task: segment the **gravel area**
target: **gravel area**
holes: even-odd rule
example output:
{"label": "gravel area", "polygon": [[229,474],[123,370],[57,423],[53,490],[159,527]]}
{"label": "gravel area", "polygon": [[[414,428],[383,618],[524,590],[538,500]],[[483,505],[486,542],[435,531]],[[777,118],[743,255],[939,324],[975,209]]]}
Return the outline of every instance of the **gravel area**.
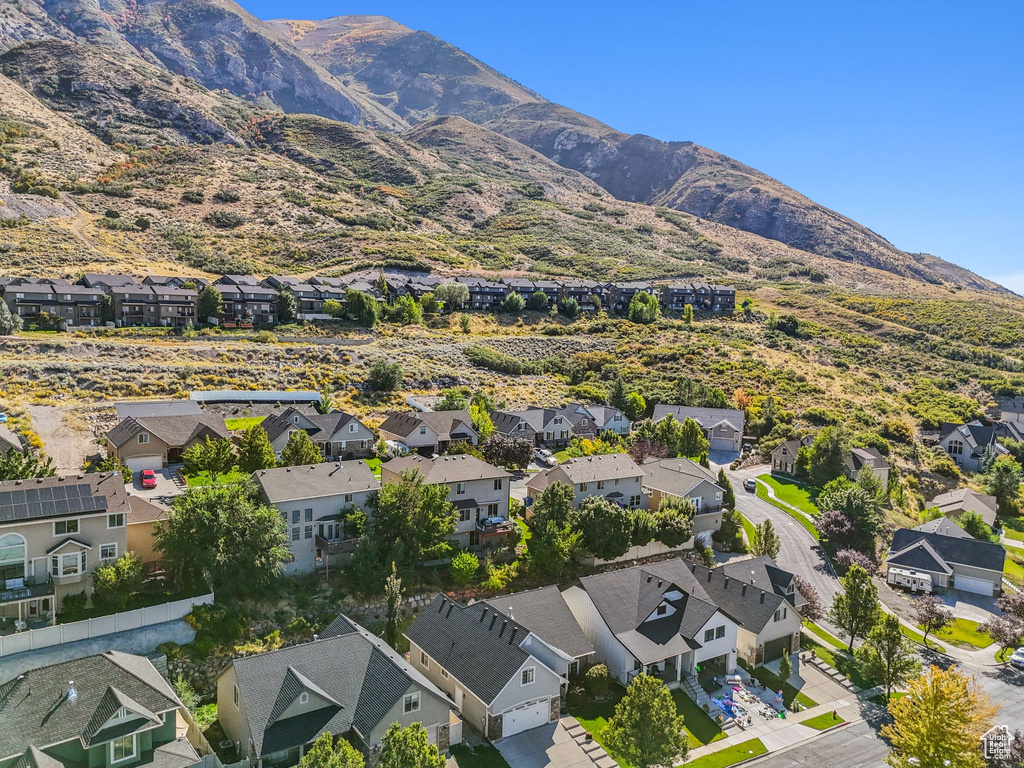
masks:
{"label": "gravel area", "polygon": [[69,410],[58,406],[28,405],[26,408],[32,420],[31,427],[42,439],[46,454],[53,458],[54,466],[59,472],[70,472],[80,470],[87,456],[97,453],[101,451],[92,432],[86,427],[84,421],[79,425],[74,423],[77,419],[69,423]]}

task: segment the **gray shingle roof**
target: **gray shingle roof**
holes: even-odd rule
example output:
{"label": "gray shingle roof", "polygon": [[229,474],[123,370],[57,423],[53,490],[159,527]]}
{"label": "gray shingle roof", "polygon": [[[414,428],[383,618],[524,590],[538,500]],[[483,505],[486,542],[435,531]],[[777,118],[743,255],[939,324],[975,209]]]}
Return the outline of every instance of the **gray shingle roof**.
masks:
{"label": "gray shingle roof", "polygon": [[0,482],[0,524],[20,521],[101,513],[105,511],[128,512],[128,497],[120,473],[91,473],[79,475],[4,481]]}
{"label": "gray shingle roof", "polygon": [[550,482],[560,479],[563,475],[572,483],[583,483],[604,480],[620,479],[645,476],[645,471],[627,453],[618,453],[614,454],[594,455],[569,459],[562,463],[542,473],[547,475]]}
{"label": "gray shingle roof", "polygon": [[208,435],[212,437],[229,438],[230,434],[225,425],[223,418],[210,414],[201,414],[143,417],[129,417],[121,421],[107,433],[107,437],[113,445],[120,447],[136,437],[141,432],[151,433],[170,446],[177,447],[183,446],[195,438]]}
{"label": "gray shingle roof", "polygon": [[954,522],[946,517],[939,517],[914,528],[914,530],[958,538],[967,539],[972,538],[971,535]]}
{"label": "gray shingle roof", "polygon": [[3,454],[10,450],[22,451],[22,445],[20,437],[4,426],[0,425],[0,454]]}
{"label": "gray shingle roof", "polygon": [[996,497],[980,494],[968,488],[959,488],[933,498],[928,506],[933,507],[938,507],[943,514],[956,513],[969,510],[977,512],[981,515],[987,524],[992,525],[995,521],[998,507]]}
{"label": "gray shingle roof", "polygon": [[892,551],[887,560],[887,565],[943,573],[949,576],[953,573],[952,569],[935,550],[927,540],[919,539],[908,544],[901,549]]}
{"label": "gray shingle roof", "polygon": [[706,481],[717,486],[717,477],[709,470],[686,458],[668,459],[655,459],[646,460],[642,466],[645,474],[643,485],[674,496],[684,496],[700,483]]}
{"label": "gray shingle roof", "polygon": [[289,407],[280,413],[267,416],[260,424],[267,433],[268,439],[272,441],[289,430],[302,428],[293,421],[294,415],[299,415],[313,424],[312,428],[305,430],[313,439],[328,440],[343,427],[356,418],[352,415],[341,411],[331,411],[328,415],[293,407]]}
{"label": "gray shingle roof", "polygon": [[705,429],[710,429],[725,420],[742,433],[744,426],[744,414],[743,410],[707,408],[659,404],[654,406],[653,421],[658,422],[671,413],[677,421],[683,421],[687,418],[691,418]]}
{"label": "gray shingle roof", "polygon": [[445,484],[511,477],[510,473],[468,454],[446,455],[431,459],[416,455],[412,455],[391,460],[384,465],[388,470],[397,473],[410,469],[419,470],[427,484]]}
{"label": "gray shingle roof", "polygon": [[[367,735],[410,689],[448,702],[442,693],[381,640],[346,618],[331,625],[327,636],[316,641],[234,660],[233,664],[256,751],[262,755],[313,741],[325,732],[344,733],[353,727]],[[275,720],[304,689],[323,700],[324,707],[297,716]]]}
{"label": "gray shingle roof", "polygon": [[410,434],[423,423],[435,432],[440,440],[449,440],[461,435],[466,440],[474,431],[472,427],[472,418],[467,410],[453,410],[447,411],[391,413],[380,426],[380,430],[405,437]]}
{"label": "gray shingle roof", "polygon": [[484,603],[463,607],[438,594],[430,605],[422,610],[404,635],[484,702],[490,703],[531,656],[519,646],[530,632],[517,622]]}
{"label": "gray shingle roof", "polygon": [[381,484],[363,460],[328,462],[290,467],[282,467],[258,470],[252,477],[269,503],[274,504],[297,500],[368,491],[379,490]]}
{"label": "gray shingle roof", "polygon": [[954,537],[910,529],[898,529],[894,535],[890,550],[892,554],[888,560],[893,561],[893,556],[917,541],[922,540],[926,541],[944,562],[951,565],[956,564],[1003,572],[1006,553],[1002,546],[984,541]]}
{"label": "gray shingle roof", "polygon": [[489,598],[485,602],[493,608],[512,618],[550,645],[576,659],[594,653],[595,649],[583,632],[557,587],[548,586],[513,594]]}
{"label": "gray shingle roof", "polygon": [[182,416],[202,414],[202,410],[198,403],[190,400],[172,400],[168,401],[155,401],[125,402],[114,404],[118,419],[122,420],[131,417]]}
{"label": "gray shingle roof", "polygon": [[[137,707],[156,715],[176,709],[181,706],[172,689],[147,659],[115,651],[33,669],[19,677],[0,685],[0,760],[22,755],[32,746],[43,748],[73,740],[85,746],[92,737],[94,731],[110,717],[112,702],[120,697],[130,709]],[[72,700],[66,697],[70,680],[74,682],[75,696]],[[100,711],[109,713],[106,718],[99,718]],[[110,689],[116,689],[117,695],[111,694]]]}

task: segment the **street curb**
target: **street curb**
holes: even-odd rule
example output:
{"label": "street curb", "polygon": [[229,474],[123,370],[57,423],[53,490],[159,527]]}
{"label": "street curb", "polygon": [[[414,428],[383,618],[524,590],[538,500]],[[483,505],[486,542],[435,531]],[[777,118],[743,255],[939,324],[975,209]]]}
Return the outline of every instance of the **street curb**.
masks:
{"label": "street curb", "polygon": [[807,738],[789,745],[779,750],[766,752],[765,754],[754,757],[732,765],[752,764],[760,760],[779,756],[799,747],[835,732],[846,726],[851,726],[865,721],[863,717],[852,720],[849,720],[818,732]]}

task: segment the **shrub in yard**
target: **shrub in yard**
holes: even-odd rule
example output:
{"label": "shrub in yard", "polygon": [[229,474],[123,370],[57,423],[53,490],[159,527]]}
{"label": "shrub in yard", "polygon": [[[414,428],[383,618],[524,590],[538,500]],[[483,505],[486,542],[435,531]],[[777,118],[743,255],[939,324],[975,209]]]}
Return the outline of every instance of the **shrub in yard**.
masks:
{"label": "shrub in yard", "polygon": [[85,591],[66,595],[61,602],[61,612],[66,616],[79,614],[84,611],[88,601],[88,597]]}
{"label": "shrub in yard", "polygon": [[140,556],[132,552],[127,552],[114,562],[105,563],[96,568],[92,575],[93,585],[93,601],[97,606],[116,610],[123,610],[133,596],[140,591],[142,583],[142,566]]}
{"label": "shrub in yard", "polygon": [[401,386],[403,378],[402,366],[398,363],[382,359],[378,359],[370,366],[367,384],[374,391],[392,391],[397,389]]}
{"label": "shrub in yard", "polygon": [[611,678],[610,672],[607,666],[603,664],[597,664],[585,672],[584,683],[587,693],[594,697],[601,697],[606,695],[609,689]]}
{"label": "shrub in yard", "polygon": [[465,585],[470,583],[475,576],[479,568],[480,563],[476,555],[471,552],[464,550],[455,555],[450,564],[450,571],[453,579],[460,585]]}

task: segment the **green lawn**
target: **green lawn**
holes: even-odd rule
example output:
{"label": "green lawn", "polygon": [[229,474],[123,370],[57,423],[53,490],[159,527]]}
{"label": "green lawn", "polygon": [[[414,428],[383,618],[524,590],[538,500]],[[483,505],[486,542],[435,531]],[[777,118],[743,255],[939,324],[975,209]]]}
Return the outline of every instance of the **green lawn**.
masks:
{"label": "green lawn", "polygon": [[987,648],[993,642],[989,636],[977,631],[978,622],[960,618],[955,618],[952,624],[945,629],[935,634],[938,638],[962,647]]}
{"label": "green lawn", "polygon": [[789,708],[794,699],[806,708],[810,708],[818,704],[789,683],[784,684],[780,677],[765,667],[757,667],[751,672],[746,664],[740,664],[756,679],[765,684],[769,690],[777,691],[781,688],[783,692],[783,701]]}
{"label": "green lawn", "polygon": [[738,515],[747,539],[748,544],[753,544],[755,526],[741,514],[737,510],[736,515]]}
{"label": "green lawn", "polygon": [[838,649],[846,648],[847,644],[818,625],[806,620],[801,624],[811,632],[832,645]]}
{"label": "green lawn", "polygon": [[255,416],[251,417],[237,417],[224,419],[227,429],[234,431],[243,431],[260,424],[266,418],[262,416]]}
{"label": "green lawn", "polygon": [[1008,661],[1010,657],[1014,652],[1014,648],[1010,647],[1005,649],[997,650],[995,654],[995,661],[998,663],[1002,663]]}
{"label": "green lawn", "polygon": [[[216,480],[216,484],[225,484],[239,482],[246,480],[250,476],[236,468],[227,474],[218,476]],[[185,475],[186,484],[190,487],[212,485],[211,481],[207,472],[203,471],[195,475]]]}
{"label": "green lawn", "polygon": [[[888,706],[884,693],[880,693],[869,700],[869,701],[885,708]],[[908,695],[906,692],[894,691],[891,697],[891,701],[897,701]]]}
{"label": "green lawn", "polygon": [[735,764],[767,753],[767,749],[760,739],[752,739],[686,763],[687,768],[726,768]]}
{"label": "green lawn", "polygon": [[451,754],[459,768],[511,768],[501,755],[499,751],[492,746],[484,745],[473,748],[463,744],[451,746]]}
{"label": "green lawn", "polygon": [[860,666],[851,655],[844,651],[835,651],[822,644],[805,634],[801,634],[801,649],[806,650],[814,650],[817,656],[847,677],[853,684],[862,689],[866,689],[876,686],[878,682],[864,673]]}
{"label": "green lawn", "polygon": [[554,452],[553,455],[556,460],[560,463],[565,461],[570,458],[571,458],[567,450],[561,450],[563,451]]}
{"label": "green lawn", "polygon": [[997,521],[1002,526],[1004,534],[1008,538],[1020,541],[1024,541],[1024,516],[1013,517],[1007,516],[1000,516]]}
{"label": "green lawn", "polygon": [[815,501],[818,490],[811,487],[790,479],[776,477],[766,474],[758,477],[758,479],[770,485],[778,498],[816,518],[819,513]]}
{"label": "green lawn", "polygon": [[800,722],[802,724],[815,730],[822,731],[840,724],[846,721],[841,716],[834,719],[831,712],[827,712]]}
{"label": "green lawn", "polygon": [[381,474],[381,460],[377,458],[367,458],[369,459],[364,459],[364,463],[370,468],[375,477],[379,478]]}
{"label": "green lawn", "polygon": [[[918,632],[908,627],[901,623],[900,626],[901,633],[908,638],[916,642],[924,644],[924,636],[923,632]],[[941,646],[929,639],[926,647],[938,650],[942,650]]]}
{"label": "green lawn", "polygon": [[758,483],[756,490],[756,495],[789,515],[803,526],[818,541],[819,535],[812,521],[804,515],[769,497],[765,486]]}
{"label": "green lawn", "polygon": [[1004,567],[1004,575],[1007,580],[1019,587],[1024,586],[1024,566],[1012,560],[1007,556]]}

